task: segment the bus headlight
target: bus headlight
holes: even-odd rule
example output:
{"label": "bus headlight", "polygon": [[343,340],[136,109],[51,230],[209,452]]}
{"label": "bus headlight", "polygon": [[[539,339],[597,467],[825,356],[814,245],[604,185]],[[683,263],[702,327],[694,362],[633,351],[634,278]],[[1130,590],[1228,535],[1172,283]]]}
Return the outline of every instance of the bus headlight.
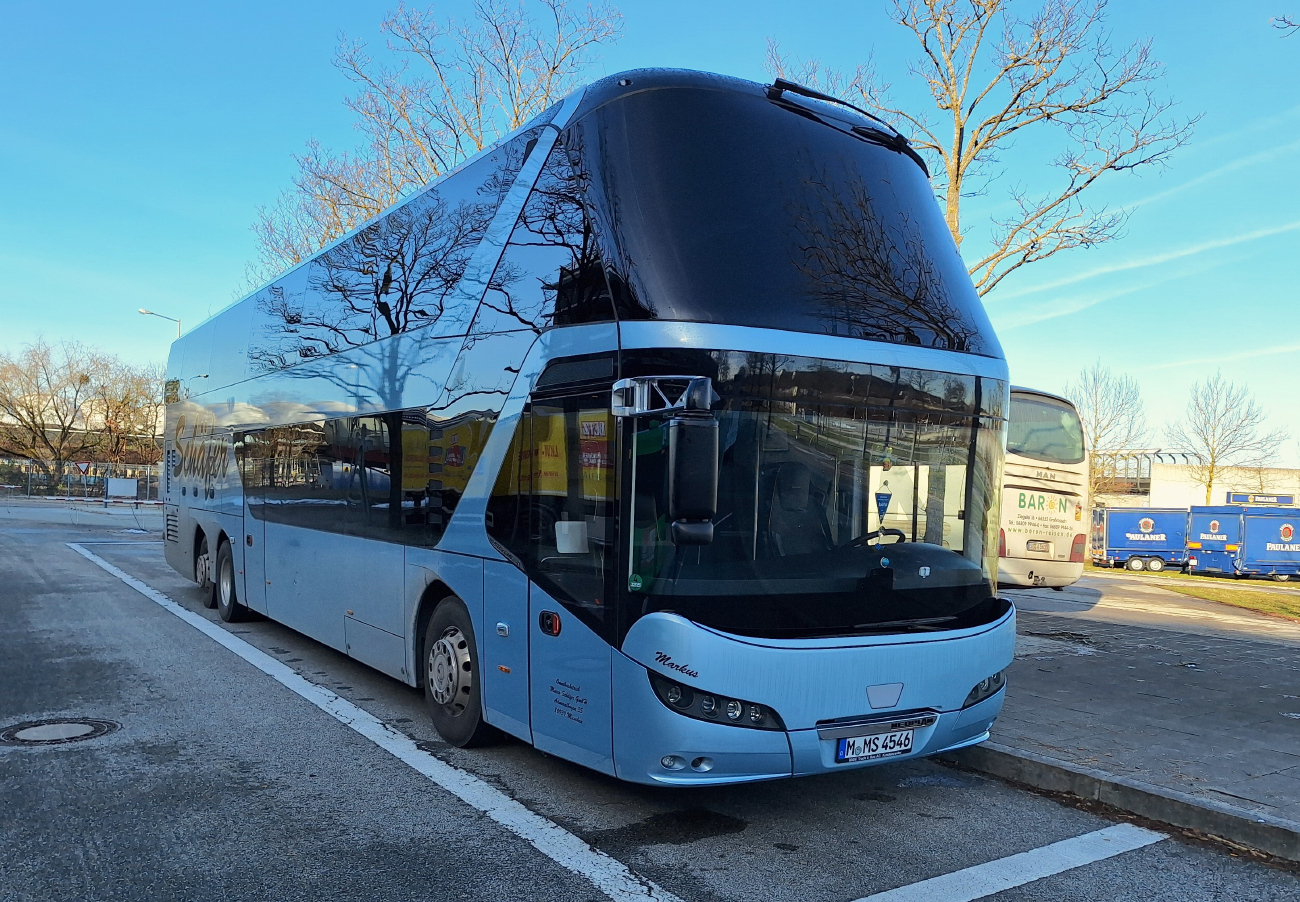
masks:
{"label": "bus headlight", "polygon": [[963,709],[968,708],[994,695],[1004,687],[1006,682],[1004,670],[982,680],[973,687],[962,706]]}
{"label": "bus headlight", "polygon": [[779,731],[785,729],[783,722],[775,711],[761,704],[695,690],[654,673],[648,673],[652,686],[658,698],[668,707],[677,713],[699,720],[747,728]]}

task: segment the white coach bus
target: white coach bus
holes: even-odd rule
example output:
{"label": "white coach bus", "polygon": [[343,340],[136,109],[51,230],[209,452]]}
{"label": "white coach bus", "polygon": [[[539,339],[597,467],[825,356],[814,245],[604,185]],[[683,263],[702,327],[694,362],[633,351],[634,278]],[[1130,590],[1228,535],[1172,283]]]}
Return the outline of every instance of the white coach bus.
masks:
{"label": "white coach bus", "polygon": [[1082,426],[1076,407],[1067,399],[1041,391],[1012,386],[1003,484],[999,541],[999,582],[1011,586],[1064,588],[1082,576],[1090,528],[1087,450]]}

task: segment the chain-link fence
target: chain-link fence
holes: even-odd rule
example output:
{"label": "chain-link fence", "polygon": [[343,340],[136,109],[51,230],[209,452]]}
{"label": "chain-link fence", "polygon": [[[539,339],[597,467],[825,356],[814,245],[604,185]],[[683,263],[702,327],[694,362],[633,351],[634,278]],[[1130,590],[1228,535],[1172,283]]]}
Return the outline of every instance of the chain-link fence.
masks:
{"label": "chain-link fence", "polygon": [[160,499],[159,488],[160,464],[117,464],[101,462],[66,462],[62,467],[25,460],[0,458],[0,496],[89,499],[131,501],[156,501]]}

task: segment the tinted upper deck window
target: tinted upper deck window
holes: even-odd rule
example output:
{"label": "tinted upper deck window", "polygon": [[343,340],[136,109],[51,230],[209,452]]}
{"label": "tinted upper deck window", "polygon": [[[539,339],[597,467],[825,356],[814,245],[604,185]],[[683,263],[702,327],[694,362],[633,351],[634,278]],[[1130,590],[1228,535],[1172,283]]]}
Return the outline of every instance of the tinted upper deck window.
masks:
{"label": "tinted upper deck window", "polygon": [[621,317],[751,325],[880,340],[1001,357],[1001,350],[921,168],[907,155],[858,138],[835,125],[754,92],[671,87],[628,94],[588,113],[566,132],[566,144],[583,177]]}

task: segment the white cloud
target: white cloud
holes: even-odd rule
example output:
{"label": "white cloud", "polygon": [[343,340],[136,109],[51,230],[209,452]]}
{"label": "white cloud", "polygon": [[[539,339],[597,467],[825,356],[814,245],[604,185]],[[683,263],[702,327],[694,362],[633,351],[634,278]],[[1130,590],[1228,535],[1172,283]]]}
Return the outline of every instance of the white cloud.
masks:
{"label": "white cloud", "polygon": [[1257,358],[1289,353],[1300,353],[1300,342],[1266,348],[1259,348],[1230,354],[1186,359],[1151,365],[1140,368],[1144,370],[1162,370],[1188,366],[1194,366],[1215,365],[1243,360],[1252,360]]}
{"label": "white cloud", "polygon": [[1124,204],[1121,209],[1130,211],[1142,206],[1150,205],[1178,194],[1225,174],[1234,171],[1273,161],[1279,157],[1293,153],[1300,149],[1300,141],[1295,141],[1288,144],[1264,150],[1248,156],[1239,158],[1195,177],[1187,181],[1141,199]]}
{"label": "white cloud", "polygon": [[1285,233],[1300,230],[1300,219],[1283,225],[1265,228],[1233,236],[1213,240],[1120,263],[1110,264],[1071,276],[1012,292],[1002,294],[990,299],[998,302],[1063,287],[1106,275],[1146,268]]}

